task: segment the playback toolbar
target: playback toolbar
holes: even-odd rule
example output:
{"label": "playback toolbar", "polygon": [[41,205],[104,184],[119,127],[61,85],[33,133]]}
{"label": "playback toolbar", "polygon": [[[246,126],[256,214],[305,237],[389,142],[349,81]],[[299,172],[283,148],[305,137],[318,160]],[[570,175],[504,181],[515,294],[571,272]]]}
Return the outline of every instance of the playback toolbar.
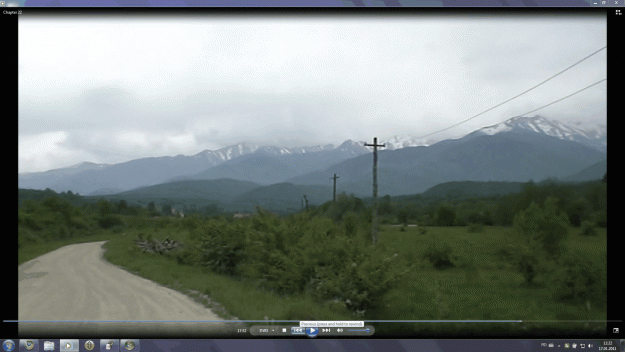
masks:
{"label": "playback toolbar", "polygon": [[340,337],[357,336],[372,336],[376,330],[371,326],[367,325],[362,327],[317,327],[285,326],[274,325],[268,326],[260,325],[256,325],[249,328],[251,336],[286,337],[305,336],[309,337],[326,336]]}

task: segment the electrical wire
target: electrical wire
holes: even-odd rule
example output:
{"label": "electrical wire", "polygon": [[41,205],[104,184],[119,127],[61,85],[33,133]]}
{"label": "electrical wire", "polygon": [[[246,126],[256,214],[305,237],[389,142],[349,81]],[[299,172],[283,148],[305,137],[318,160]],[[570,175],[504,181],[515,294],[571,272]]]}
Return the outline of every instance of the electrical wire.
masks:
{"label": "electrical wire", "polygon": [[[572,68],[606,48],[608,46],[604,46],[563,70],[557,73],[538,84],[515,96],[484,111],[467,119],[455,124],[440,130],[418,137],[419,139],[424,138],[443,131],[450,129],[475,118],[481,115],[517,98],[538,87],[559,75]],[[559,101],[567,98],[603,81],[603,80],[596,83],[570,95],[566,97],[562,98],[540,108],[540,109],[555,103]],[[531,112],[538,110],[537,109]]]}

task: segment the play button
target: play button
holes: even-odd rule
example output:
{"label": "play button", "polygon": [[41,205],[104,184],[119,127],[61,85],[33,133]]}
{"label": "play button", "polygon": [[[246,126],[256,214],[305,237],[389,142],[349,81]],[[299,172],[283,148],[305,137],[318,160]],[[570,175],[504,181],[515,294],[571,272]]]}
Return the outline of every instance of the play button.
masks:
{"label": "play button", "polygon": [[319,329],[315,327],[316,328],[306,328],[306,333],[308,337],[316,337],[318,335]]}

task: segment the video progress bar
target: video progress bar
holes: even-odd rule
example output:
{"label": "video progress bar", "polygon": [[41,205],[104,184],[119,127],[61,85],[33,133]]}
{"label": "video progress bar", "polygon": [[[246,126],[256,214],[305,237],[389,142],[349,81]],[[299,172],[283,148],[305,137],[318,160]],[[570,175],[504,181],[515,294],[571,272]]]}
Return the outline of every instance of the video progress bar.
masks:
{"label": "video progress bar", "polygon": [[[165,320],[44,320],[3,320],[4,323],[266,323],[300,323],[300,320],[210,320],[177,320],[173,321]],[[624,320],[363,320],[364,323],[620,323]]]}

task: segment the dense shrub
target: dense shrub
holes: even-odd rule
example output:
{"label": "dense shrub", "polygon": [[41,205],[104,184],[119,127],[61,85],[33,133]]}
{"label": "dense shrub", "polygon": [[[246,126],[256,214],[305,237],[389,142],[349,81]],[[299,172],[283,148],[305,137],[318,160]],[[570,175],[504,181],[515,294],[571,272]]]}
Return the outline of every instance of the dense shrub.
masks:
{"label": "dense shrub", "polygon": [[220,224],[223,226],[218,226],[215,221],[211,221],[206,227],[201,228],[195,231],[200,231],[199,260],[199,264],[209,268],[218,273],[230,275],[235,275],[237,272],[237,266],[244,258],[244,244],[241,240],[241,236],[232,236],[235,231],[229,231],[225,224]]}
{"label": "dense shrub", "polygon": [[409,207],[405,206],[397,210],[397,219],[400,224],[404,225],[404,226],[408,224],[408,222],[410,215],[411,211]]}
{"label": "dense shrub", "polygon": [[31,231],[21,228],[18,227],[18,248],[22,246],[34,243],[39,243],[43,242],[43,239],[37,235],[34,231]]}
{"label": "dense shrub", "polygon": [[513,228],[521,243],[518,246],[518,252],[514,257],[514,264],[519,272],[524,276],[526,283],[531,284],[537,276],[544,273],[550,269],[546,267],[547,262],[555,260],[566,251],[562,241],[568,236],[567,220],[564,213],[559,210],[558,203],[558,199],[550,197],[546,200],[543,209],[536,203],[531,203],[529,207],[525,210],[520,212],[514,217]]}
{"label": "dense shrub", "polygon": [[199,246],[193,245],[185,245],[182,250],[176,252],[174,256],[178,264],[193,266],[197,265],[201,259],[201,252],[198,247]]}
{"label": "dense shrub", "polygon": [[113,210],[115,207],[112,203],[106,200],[100,199],[97,203],[96,207],[99,214],[102,217],[112,214]]}
{"label": "dense shrub", "polygon": [[449,244],[445,243],[441,243],[435,240],[432,240],[430,245],[427,249],[424,254],[424,258],[428,259],[433,266],[438,269],[444,269],[449,268],[455,266],[452,262],[452,248]]}
{"label": "dense shrub", "polygon": [[178,263],[190,265],[197,263],[219,273],[233,275],[278,294],[301,294],[307,292],[320,303],[338,299],[345,308],[356,314],[363,314],[367,309],[382,304],[382,297],[401,276],[392,266],[393,260],[375,260],[371,258],[382,249],[378,246],[368,246],[360,237],[365,236],[370,239],[370,225],[363,220],[365,214],[348,209],[342,214],[339,221],[333,221],[322,208],[282,218],[257,208],[257,215],[249,221],[228,221],[224,219],[212,219],[200,224],[196,229],[190,231],[188,246],[175,256]]}
{"label": "dense shrub", "polygon": [[527,284],[531,284],[540,271],[539,264],[541,259],[538,253],[529,249],[525,247],[521,247],[518,252],[516,256],[516,267],[518,271],[522,274]]}
{"label": "dense shrub", "polygon": [[470,233],[480,233],[484,231],[484,226],[480,223],[472,223],[468,225],[467,230]]}
{"label": "dense shrub", "polygon": [[345,229],[345,233],[348,237],[353,238],[356,236],[360,219],[358,215],[355,212],[351,211],[347,211],[343,217],[343,224]]}
{"label": "dense shrub", "polygon": [[477,212],[473,211],[467,215],[465,221],[469,224],[475,223],[476,224],[489,225],[489,226],[494,224],[489,211]]}
{"label": "dense shrub", "polygon": [[592,218],[597,227],[604,228],[608,227],[607,226],[607,211],[603,210],[597,212],[593,214]]}
{"label": "dense shrub", "polygon": [[188,216],[181,220],[182,226],[183,229],[194,230],[195,230],[201,225],[202,221],[201,217],[196,214],[192,214]]}
{"label": "dense shrub", "polygon": [[597,230],[595,228],[593,223],[588,221],[584,221],[581,225],[581,230],[580,234],[583,236],[597,236],[598,234]]}
{"label": "dense shrub", "polygon": [[504,245],[499,248],[494,252],[498,259],[499,259],[506,262],[512,262],[516,256],[516,255],[518,251],[517,246],[515,246],[509,243],[509,244]]}
{"label": "dense shrub", "polygon": [[550,198],[545,201],[544,208],[541,208],[537,203],[533,203],[525,210],[520,212],[514,217],[513,228],[524,240],[527,245],[533,250],[545,251],[548,255],[553,256],[560,254],[563,250],[562,241],[568,236],[567,220],[564,214],[557,208],[557,198]]}
{"label": "dense shrub", "polygon": [[605,256],[597,258],[591,257],[583,253],[567,253],[558,260],[552,275],[552,279],[550,283],[550,287],[556,299],[578,303],[590,302],[604,308],[607,300],[607,276],[606,271],[607,261]]}
{"label": "dense shrub", "polygon": [[[307,291],[311,296],[319,301],[334,299],[340,300],[351,313],[358,317],[363,316],[367,310],[379,307],[383,304],[383,297],[407,272],[393,272],[394,257],[379,261],[372,259],[369,255],[365,255],[352,262],[345,262],[341,268],[336,268],[325,266],[315,267],[313,277],[308,281]],[[369,252],[371,249],[363,251]]]}
{"label": "dense shrub", "polygon": [[454,211],[451,207],[443,205],[440,205],[437,210],[436,220],[436,224],[439,226],[453,226],[456,215]]}
{"label": "dense shrub", "polygon": [[124,225],[124,223],[122,219],[118,216],[110,214],[111,215],[106,215],[100,218],[98,221],[99,226],[105,229],[107,229],[112,228],[116,226],[120,226]]}
{"label": "dense shrub", "polygon": [[78,216],[72,216],[68,221],[68,226],[70,226],[77,229],[84,230],[82,229],[87,229],[89,226],[88,222],[82,217]]}
{"label": "dense shrub", "polygon": [[359,198],[353,196],[349,196],[343,193],[337,196],[336,202],[332,202],[328,203],[321,207],[320,212],[324,213],[334,221],[339,221],[343,219],[346,214],[353,213],[359,213],[364,212],[365,209],[363,201]]}
{"label": "dense shrub", "polygon": [[67,201],[59,198],[55,196],[51,196],[43,200],[42,205],[50,210],[54,212],[59,213],[65,218],[69,218],[71,214],[74,207]]}
{"label": "dense shrub", "polygon": [[569,219],[570,224],[575,227],[581,227],[582,221],[588,218],[588,213],[590,206],[588,202],[583,198],[581,198],[574,202],[568,207],[567,211],[567,215]]}

